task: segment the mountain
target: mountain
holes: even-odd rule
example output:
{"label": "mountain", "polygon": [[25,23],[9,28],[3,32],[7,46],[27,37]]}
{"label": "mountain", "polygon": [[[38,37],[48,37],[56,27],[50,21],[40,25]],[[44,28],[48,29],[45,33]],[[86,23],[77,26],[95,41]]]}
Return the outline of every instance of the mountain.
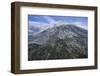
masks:
{"label": "mountain", "polygon": [[57,26],[55,23],[54,27],[50,28],[47,29],[43,31],[38,33],[39,34],[34,35],[33,34],[29,40],[28,49],[28,60],[42,60],[57,59],[70,59],[83,58],[87,58],[88,56],[88,43],[87,45],[88,39],[88,32],[87,30],[77,26],[78,25],[70,24],[60,24],[60,26]]}

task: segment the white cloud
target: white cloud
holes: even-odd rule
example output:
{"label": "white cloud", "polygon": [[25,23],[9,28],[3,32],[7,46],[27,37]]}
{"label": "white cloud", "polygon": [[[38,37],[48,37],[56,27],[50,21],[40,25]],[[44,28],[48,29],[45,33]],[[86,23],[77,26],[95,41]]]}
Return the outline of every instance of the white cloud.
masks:
{"label": "white cloud", "polygon": [[44,18],[51,24],[56,22],[54,19],[48,16],[44,16],[43,18]]}
{"label": "white cloud", "polygon": [[34,28],[38,28],[40,30],[38,32],[42,31],[48,28],[49,28],[49,24],[41,22],[29,21],[28,24],[29,24],[29,28],[32,28],[30,27]]}
{"label": "white cloud", "polygon": [[77,26],[86,30],[88,30],[88,26],[87,25],[83,25],[81,22],[73,22],[73,24],[75,24]]}

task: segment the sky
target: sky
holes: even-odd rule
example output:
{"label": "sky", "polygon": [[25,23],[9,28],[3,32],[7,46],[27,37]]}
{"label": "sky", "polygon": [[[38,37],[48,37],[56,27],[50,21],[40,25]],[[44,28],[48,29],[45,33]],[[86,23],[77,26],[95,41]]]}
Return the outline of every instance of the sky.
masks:
{"label": "sky", "polygon": [[87,29],[88,25],[88,17],[83,17],[69,16],[51,16],[47,15],[49,16],[43,15],[28,15],[28,20],[29,32],[36,32],[41,31],[48,28],[49,25],[50,27],[50,25],[55,23],[59,21],[63,21],[64,22],[78,25]]}
{"label": "sky", "polygon": [[28,21],[34,21],[39,22],[48,23],[60,20],[65,21],[69,23],[70,22],[79,22],[86,26],[87,26],[88,22],[88,18],[86,17],[82,17],[68,16],[49,16],[35,15],[28,15]]}

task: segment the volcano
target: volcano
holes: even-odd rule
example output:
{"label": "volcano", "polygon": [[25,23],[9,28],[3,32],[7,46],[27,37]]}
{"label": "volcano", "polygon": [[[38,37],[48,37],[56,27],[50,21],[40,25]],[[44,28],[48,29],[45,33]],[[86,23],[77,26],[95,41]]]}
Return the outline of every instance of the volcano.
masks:
{"label": "volcano", "polygon": [[78,25],[72,24],[54,24],[54,27],[50,28],[48,28],[34,35],[33,34],[28,37],[29,38],[28,43],[28,59],[29,61],[34,60],[46,60],[61,59],[73,59],[84,58],[88,58],[88,30],[85,29],[77,26]]}

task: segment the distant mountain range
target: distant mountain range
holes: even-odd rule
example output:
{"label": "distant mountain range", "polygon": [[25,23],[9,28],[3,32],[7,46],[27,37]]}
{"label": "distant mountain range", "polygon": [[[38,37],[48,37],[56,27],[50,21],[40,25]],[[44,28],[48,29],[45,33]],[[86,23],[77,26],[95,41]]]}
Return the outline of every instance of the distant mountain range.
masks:
{"label": "distant mountain range", "polygon": [[34,35],[29,35],[28,38],[28,60],[45,60],[60,59],[70,59],[83,58],[87,58],[88,56],[88,30],[85,29],[77,26],[78,25],[72,24],[59,24],[57,27],[57,24],[54,24],[54,27],[50,28],[48,28]]}

